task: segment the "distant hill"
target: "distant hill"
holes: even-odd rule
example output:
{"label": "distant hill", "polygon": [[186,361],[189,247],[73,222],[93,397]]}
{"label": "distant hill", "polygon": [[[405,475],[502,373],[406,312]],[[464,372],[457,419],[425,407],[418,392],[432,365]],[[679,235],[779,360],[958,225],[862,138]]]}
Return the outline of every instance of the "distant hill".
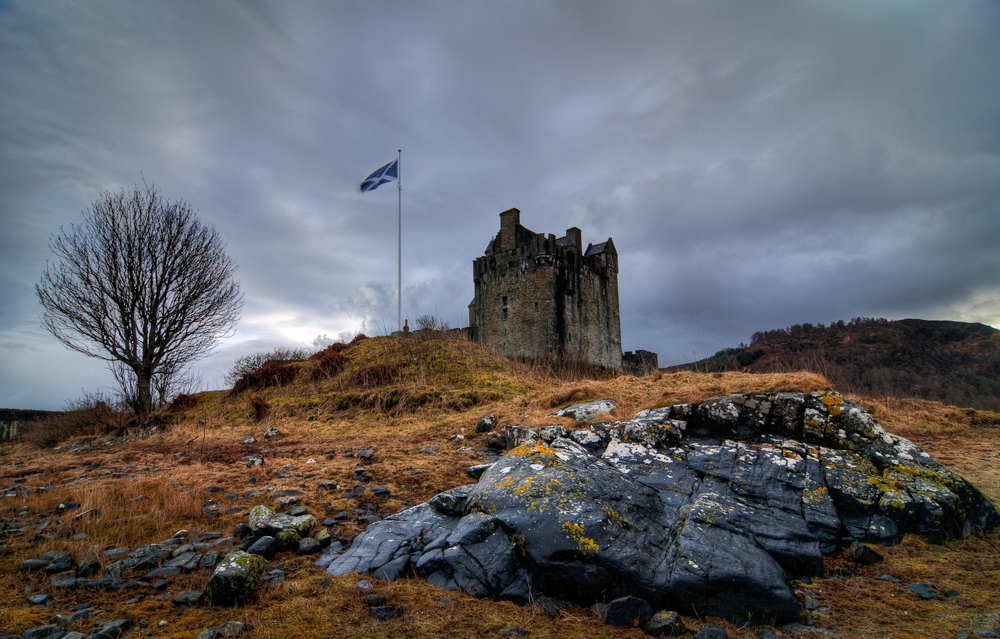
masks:
{"label": "distant hill", "polygon": [[910,319],[891,321],[884,319],[856,318],[848,322],[840,321],[829,326],[805,324],[787,328],[755,333],[750,344],[722,350],[711,357],[694,363],[671,367],[667,371],[694,370],[702,372],[733,371],[768,373],[807,370],[825,375],[836,389],[870,396],[911,397],[940,401],[950,405],[1000,411],[1000,331],[984,324]]}

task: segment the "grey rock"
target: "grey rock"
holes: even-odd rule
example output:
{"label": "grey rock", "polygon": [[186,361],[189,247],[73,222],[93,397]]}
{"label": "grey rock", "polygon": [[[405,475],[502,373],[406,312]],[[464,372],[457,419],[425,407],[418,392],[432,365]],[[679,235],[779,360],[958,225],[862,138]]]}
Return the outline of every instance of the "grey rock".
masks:
{"label": "grey rock", "polygon": [[188,608],[197,606],[203,601],[203,595],[202,591],[190,590],[179,591],[172,600],[172,605],[182,608]]}
{"label": "grey rock", "polygon": [[387,598],[383,595],[371,593],[361,597],[362,602],[368,607],[383,606],[387,604]]}
{"label": "grey rock", "polygon": [[49,560],[33,558],[21,561],[18,566],[19,572],[32,572],[43,571],[50,564]]}
{"label": "grey rock", "polygon": [[869,546],[865,544],[860,544],[851,549],[849,557],[856,563],[865,566],[874,564],[883,561],[884,557]]}
{"label": "grey rock", "polygon": [[798,619],[798,606],[785,575],[822,575],[824,557],[847,541],[891,543],[908,531],[934,540],[954,538],[1000,525],[1000,515],[979,491],[904,439],[889,435],[859,406],[830,391],[769,397],[734,395],[702,403],[644,410],[627,422],[598,422],[562,437],[559,431],[504,426],[504,440],[515,447],[483,473],[478,484],[457,488],[373,524],[344,553],[329,561],[329,574],[368,573],[389,581],[414,571],[433,585],[482,597],[529,601],[545,596],[588,604],[605,597],[639,595],[657,608],[675,608],[742,621],[787,623]]}
{"label": "grey rock", "polygon": [[271,439],[282,438],[286,436],[275,427],[271,426],[263,435],[264,438],[269,440]]}
{"label": "grey rock", "polygon": [[477,433],[485,433],[491,431],[497,426],[498,421],[495,415],[483,415],[478,420],[475,429]]}
{"label": "grey rock", "polygon": [[36,594],[28,597],[28,600],[31,605],[46,605],[52,601],[52,595],[46,593],[44,594]]}
{"label": "grey rock", "polygon": [[256,438],[251,434],[245,436],[240,439],[240,444],[245,445],[252,445],[257,443]]}
{"label": "grey rock", "polygon": [[642,628],[647,634],[657,637],[665,637],[678,636],[687,632],[686,628],[681,617],[677,612],[662,610],[656,612],[646,621],[642,624]]}
{"label": "grey rock", "polygon": [[370,615],[379,622],[385,622],[403,615],[405,611],[401,606],[376,606],[368,608]]}
{"label": "grey rock", "polygon": [[293,516],[282,513],[276,513],[261,504],[251,509],[248,518],[248,523],[254,535],[270,535],[274,536],[283,531],[294,531],[300,536],[306,536],[316,523],[315,517],[311,515]]}
{"label": "grey rock", "polygon": [[34,627],[24,631],[21,635],[21,639],[60,639],[66,635],[66,631],[55,624],[48,624],[46,625]]}
{"label": "grey rock", "polygon": [[283,583],[285,580],[285,572],[280,569],[272,569],[266,573],[262,579],[262,581],[265,585],[274,586]]}
{"label": "grey rock", "polygon": [[695,635],[695,639],[727,639],[728,635],[724,627],[716,625],[706,625],[701,627]]}
{"label": "grey rock", "polygon": [[480,479],[483,474],[494,464],[488,463],[486,464],[481,464],[475,465],[468,467],[467,472],[468,476],[474,479]]}
{"label": "grey rock", "polygon": [[300,540],[296,551],[298,555],[305,555],[316,554],[322,551],[322,544],[316,539],[311,537],[307,537]]}
{"label": "grey rock", "polygon": [[213,572],[206,585],[204,594],[206,599],[213,605],[243,605],[249,600],[263,573],[266,565],[266,560],[261,556],[237,550],[234,550],[226,555]]}
{"label": "grey rock", "polygon": [[609,399],[605,399],[575,404],[554,412],[555,415],[583,421],[593,421],[599,413],[610,413],[617,405],[616,401]]}
{"label": "grey rock", "polygon": [[277,540],[272,536],[266,535],[259,538],[250,545],[246,550],[247,552],[261,556],[268,560],[278,551]]}
{"label": "grey rock", "polygon": [[612,626],[632,628],[642,625],[652,617],[653,611],[649,603],[644,599],[632,596],[626,596],[614,600],[609,603],[604,618],[605,623]]}
{"label": "grey rock", "polygon": [[501,632],[501,637],[523,637],[528,636],[529,632],[522,628],[515,626],[506,628]]}
{"label": "grey rock", "polygon": [[934,586],[931,584],[920,582],[907,584],[906,589],[916,594],[923,600],[933,600],[938,598],[939,594]]}
{"label": "grey rock", "polygon": [[91,560],[85,560],[79,564],[76,570],[76,576],[79,578],[90,578],[99,572],[102,566],[97,561]]}
{"label": "grey rock", "polygon": [[72,569],[74,565],[73,557],[69,552],[61,551],[57,551],[52,553],[46,553],[50,562],[45,568],[45,572],[50,575],[58,573],[62,573]]}

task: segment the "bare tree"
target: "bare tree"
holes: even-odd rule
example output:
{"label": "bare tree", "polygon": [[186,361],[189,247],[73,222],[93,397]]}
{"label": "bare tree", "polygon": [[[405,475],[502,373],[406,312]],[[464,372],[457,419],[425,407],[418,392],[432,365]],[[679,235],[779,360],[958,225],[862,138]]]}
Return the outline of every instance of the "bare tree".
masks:
{"label": "bare tree", "polygon": [[[209,352],[218,339],[231,333],[243,304],[238,282],[233,277],[237,265],[226,255],[225,246],[215,230],[200,223],[186,202],[168,202],[153,186],[143,185],[113,193],[103,191],[84,214],[83,222],[50,237],[50,248],[59,260],[48,264],[36,291],[44,308],[43,325],[68,348],[109,362],[126,396],[133,395],[132,404],[141,422],[149,415],[153,405],[153,381],[168,377]],[[134,378],[126,380],[122,370],[130,371]]]}

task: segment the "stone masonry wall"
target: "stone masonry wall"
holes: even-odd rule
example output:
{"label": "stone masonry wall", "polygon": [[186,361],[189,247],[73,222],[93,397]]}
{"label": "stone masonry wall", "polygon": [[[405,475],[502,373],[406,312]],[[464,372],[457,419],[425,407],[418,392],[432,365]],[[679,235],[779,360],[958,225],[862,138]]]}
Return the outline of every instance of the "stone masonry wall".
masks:
{"label": "stone masonry wall", "polygon": [[617,277],[617,253],[611,240],[601,245],[588,247],[590,255],[582,247],[582,235],[579,229],[569,229],[564,238],[534,233],[519,224],[519,210],[512,209],[501,214],[501,229],[482,256],[474,261],[475,298],[470,307],[470,326],[476,340],[508,356],[533,359],[554,358],[584,361],[615,369],[621,369],[621,342]]}

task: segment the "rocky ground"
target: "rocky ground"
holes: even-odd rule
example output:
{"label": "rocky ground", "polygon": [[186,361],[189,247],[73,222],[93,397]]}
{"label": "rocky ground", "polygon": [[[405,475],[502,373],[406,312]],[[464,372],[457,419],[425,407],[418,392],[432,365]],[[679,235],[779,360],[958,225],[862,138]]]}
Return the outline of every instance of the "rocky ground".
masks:
{"label": "rocky ground", "polygon": [[[787,570],[778,602],[796,615],[748,626],[719,608],[699,611],[659,596],[638,569],[639,602],[612,588],[597,601],[561,589],[535,588],[516,602],[495,601],[448,589],[458,583],[452,558],[413,560],[406,575],[327,572],[363,554],[366,538],[425,503],[453,513],[450,538],[467,514],[453,488],[470,484],[493,486],[514,474],[522,486],[532,463],[556,473],[558,455],[588,454],[588,465],[646,466],[634,441],[611,437],[616,427],[590,427],[586,421],[613,418],[625,425],[639,408],[660,403],[670,407],[725,388],[758,394],[759,379],[706,377],[702,390],[676,392],[677,376],[620,382],[570,384],[473,410],[382,419],[368,413],[340,421],[310,421],[308,414],[227,428],[212,422],[212,413],[192,413],[185,422],[144,438],[76,440],[56,450],[5,449],[0,460],[0,637],[245,637],[249,639],[279,637],[639,637],[671,631],[699,637],[990,637],[1000,625],[994,587],[1000,580],[1000,543],[996,532],[975,532],[962,525],[937,539],[923,531],[903,535],[920,520],[902,517],[897,545],[873,544],[870,514],[859,545],[830,537],[836,548],[806,553],[808,570]],[[873,403],[878,421],[891,433],[902,433],[998,500],[996,465],[997,432],[969,429],[952,412],[895,412]],[[558,531],[546,527],[551,559],[566,561],[555,546],[573,544],[572,571],[594,564],[585,551],[614,537],[615,518],[605,513],[604,530],[594,519],[553,519]],[[592,416],[550,414],[582,396],[615,398],[619,405]],[[763,388],[812,392],[817,381],[788,383],[768,379]],[[472,541],[491,526],[476,522],[452,541]],[[738,487],[734,464],[713,474],[721,483]],[[647,452],[670,457],[679,440],[647,447]],[[528,555],[542,557],[547,551],[527,538],[520,544]],[[485,433],[476,430],[484,411],[498,416]],[[749,505],[748,492],[730,491],[735,505]],[[806,467],[811,453],[775,445],[774,450],[795,452]],[[780,567],[788,565],[787,555],[766,553]],[[807,527],[819,549],[821,526]],[[883,496],[898,486],[870,484]],[[676,521],[697,522],[698,513],[689,512]],[[521,465],[489,466],[501,458]],[[436,565],[440,583],[426,581]],[[880,516],[894,513],[890,498]],[[661,427],[678,417],[669,410]],[[256,442],[239,443],[251,431]],[[511,456],[521,446],[534,452]],[[733,507],[734,522],[746,512]],[[757,440],[749,448],[773,445]]]}

